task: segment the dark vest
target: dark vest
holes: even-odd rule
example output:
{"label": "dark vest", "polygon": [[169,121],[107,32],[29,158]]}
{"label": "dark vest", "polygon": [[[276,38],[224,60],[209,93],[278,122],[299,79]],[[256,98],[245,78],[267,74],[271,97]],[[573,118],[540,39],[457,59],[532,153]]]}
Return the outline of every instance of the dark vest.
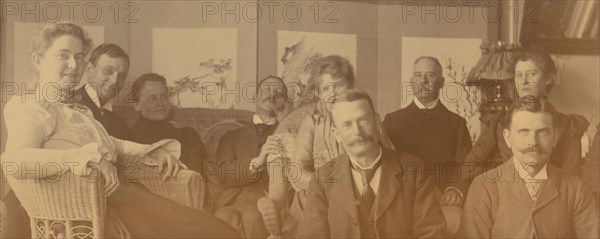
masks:
{"label": "dark vest", "polygon": [[377,238],[375,223],[373,219],[372,210],[368,209],[365,202],[363,200],[359,191],[352,178],[351,177],[353,186],[355,203],[357,207],[359,226],[360,231],[361,235],[361,238]]}

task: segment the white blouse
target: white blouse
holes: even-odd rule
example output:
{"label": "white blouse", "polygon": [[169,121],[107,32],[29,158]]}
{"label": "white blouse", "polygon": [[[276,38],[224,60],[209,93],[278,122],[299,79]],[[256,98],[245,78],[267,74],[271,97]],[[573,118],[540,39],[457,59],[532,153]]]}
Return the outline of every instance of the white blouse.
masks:
{"label": "white blouse", "polygon": [[[151,145],[146,145],[118,139],[108,135],[101,123],[95,120],[90,110],[86,108],[70,107],[66,105],[37,98],[32,94],[25,97],[12,97],[5,107],[4,114],[8,134],[5,153],[1,157],[2,163],[14,163],[16,167],[25,166],[27,162],[46,162],[54,164],[61,168],[61,174],[70,170],[77,175],[87,175],[92,171],[88,167],[89,162],[97,163],[102,159],[107,160],[115,164],[118,158],[127,157],[136,157],[146,164],[151,165],[157,165],[156,160],[150,157],[143,157],[148,153],[159,147],[163,147],[171,153],[175,158],[180,158],[180,143],[173,139],[165,139]],[[8,167],[3,167],[7,176],[12,174],[7,172]]]}

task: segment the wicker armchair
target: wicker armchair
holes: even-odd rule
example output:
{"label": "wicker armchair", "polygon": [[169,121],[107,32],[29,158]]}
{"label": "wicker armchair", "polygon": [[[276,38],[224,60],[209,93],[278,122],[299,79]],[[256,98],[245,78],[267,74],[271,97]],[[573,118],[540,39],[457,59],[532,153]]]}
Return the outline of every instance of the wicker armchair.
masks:
{"label": "wicker armchair", "polygon": [[11,187],[30,217],[30,224],[33,238],[104,238],[104,221],[106,213],[106,198],[104,194],[104,181],[99,172],[94,170],[90,176],[86,177],[77,176],[69,172],[58,176],[42,179],[31,179],[23,180],[7,177]]}
{"label": "wicker armchair", "polygon": [[163,181],[161,175],[157,173],[157,168],[154,166],[149,166],[142,163],[138,160],[131,160],[131,162],[126,162],[122,170],[120,177],[123,182],[138,182],[142,184],[152,192],[156,194],[176,202],[180,204],[198,209],[202,209],[204,207],[206,198],[206,184],[202,179],[199,173],[191,170],[180,170],[176,176]]}
{"label": "wicker armchair", "polygon": [[[30,223],[33,238],[103,238],[105,229],[106,201],[103,178],[98,171],[93,171],[91,176],[83,177],[77,176],[69,172],[55,177],[36,180],[19,180],[8,176],[10,185],[31,219]],[[144,165],[140,160],[123,160],[127,162],[120,176],[121,182],[140,182],[152,192],[181,204],[195,208],[202,208],[204,202],[200,195],[200,191],[204,185],[199,173],[189,170],[180,170],[177,176],[164,181],[157,172],[156,167]],[[115,228],[123,237],[127,237],[127,231],[123,228]]]}

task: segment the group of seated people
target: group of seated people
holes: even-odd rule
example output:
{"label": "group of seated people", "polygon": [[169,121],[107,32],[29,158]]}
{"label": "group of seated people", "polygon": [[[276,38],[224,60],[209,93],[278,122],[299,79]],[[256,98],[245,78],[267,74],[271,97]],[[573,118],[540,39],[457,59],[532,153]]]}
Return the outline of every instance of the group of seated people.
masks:
{"label": "group of seated people", "polygon": [[[86,175],[93,164],[105,175],[108,201],[107,237],[118,237],[117,230],[110,226],[115,220],[123,223],[132,238],[162,237],[171,238],[265,238],[269,237],[314,238],[600,238],[598,190],[587,185],[598,185],[598,174],[581,156],[581,139],[589,124],[584,117],[559,113],[546,99],[558,71],[550,56],[538,48],[524,49],[514,58],[512,67],[518,96],[507,111],[494,117],[473,145],[465,119],[447,109],[438,97],[444,82],[443,69],[437,58],[426,56],[415,59],[411,81],[415,98],[410,105],[380,118],[370,96],[355,87],[354,69],[345,58],[334,55],[319,58],[311,69],[311,76],[301,103],[294,108],[283,79],[271,75],[258,83],[255,110],[251,123],[226,133],[220,140],[215,158],[218,169],[214,177],[223,189],[215,198],[212,209],[192,209],[152,194],[139,183],[119,182],[111,169],[121,167],[120,158],[125,155],[136,155],[141,160],[153,160],[162,167],[165,181],[183,167],[206,175],[207,153],[197,133],[192,128],[180,128],[169,120],[171,108],[166,79],[159,74],[151,73],[140,75],[133,84],[134,109],[140,113],[139,119],[130,127],[110,109],[110,101],[124,84],[129,70],[129,57],[118,45],[107,43],[92,49],[88,63],[84,60],[91,48],[91,42],[82,28],[74,23],[57,23],[45,27],[34,40],[32,59],[40,83],[59,85],[39,102],[32,98],[12,97],[3,112],[9,134],[2,161],[22,165],[75,162],[82,167],[69,168],[75,175]],[[300,169],[286,178],[290,185],[282,205],[270,198],[270,163],[281,157],[289,158],[288,169]],[[30,237],[29,219],[14,193],[10,192],[1,199],[9,208],[9,237]],[[67,170],[31,175],[19,169],[4,174],[20,179],[49,177]],[[449,225],[447,207],[461,207],[455,228]],[[598,162],[598,135],[595,136],[588,162]],[[87,81],[82,87],[72,88],[83,79]]]}

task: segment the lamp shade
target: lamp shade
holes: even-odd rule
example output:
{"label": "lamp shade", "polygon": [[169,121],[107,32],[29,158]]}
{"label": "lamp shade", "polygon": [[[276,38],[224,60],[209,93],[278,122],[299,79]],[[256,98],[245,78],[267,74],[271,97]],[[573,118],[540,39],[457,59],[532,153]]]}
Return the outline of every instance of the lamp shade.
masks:
{"label": "lamp shade", "polygon": [[510,68],[511,60],[514,54],[517,50],[518,46],[514,44],[504,44],[500,42],[496,44],[485,43],[481,45],[482,55],[476,65],[472,68],[467,77],[467,84],[469,85],[478,84],[482,80],[502,81],[512,79],[514,74]]}

